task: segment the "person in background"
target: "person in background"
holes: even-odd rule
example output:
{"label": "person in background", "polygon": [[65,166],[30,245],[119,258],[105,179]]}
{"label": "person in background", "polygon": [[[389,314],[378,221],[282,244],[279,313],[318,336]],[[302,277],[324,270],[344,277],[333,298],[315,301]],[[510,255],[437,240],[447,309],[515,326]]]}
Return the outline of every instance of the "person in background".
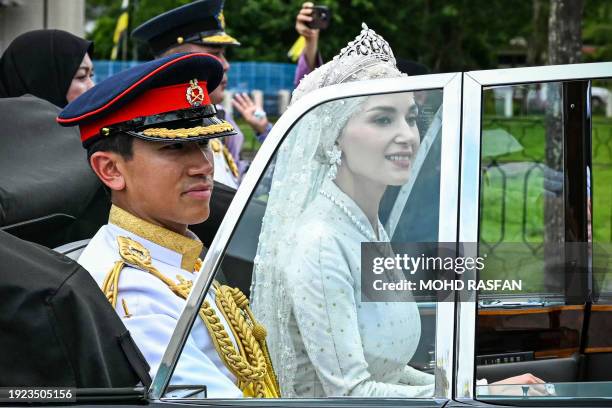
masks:
{"label": "person in background", "polygon": [[26,94],[30,94],[50,102],[58,107],[62,108],[94,85],[93,78],[94,70],[90,55],[93,50],[93,43],[65,31],[52,29],[54,30],[36,30],[24,33],[11,42],[0,59],[0,97],[5,98],[18,97]]}
{"label": "person in background", "polygon": [[[308,74],[324,63],[318,50],[320,30],[311,28],[307,25],[313,20],[312,15],[314,4],[311,2],[304,2],[297,16],[295,27],[297,33],[305,38],[305,46],[298,60],[294,80],[294,86],[297,87],[304,76]],[[397,67],[399,71],[410,76],[419,75],[424,75],[429,73],[429,68],[425,65],[402,58],[397,58]],[[417,99],[417,103],[419,103],[418,99],[419,95],[414,95]]]}
{"label": "person in background", "polygon": [[295,28],[298,34],[304,37],[305,41],[305,46],[298,60],[294,81],[294,86],[297,87],[302,78],[309,73],[322,64],[322,59],[318,51],[318,45],[320,30],[311,28],[307,25],[312,21],[312,15],[314,4],[311,2],[304,2],[296,18]]}
{"label": "person in background", "polygon": [[[93,50],[93,43],[62,30],[34,30],[20,35],[11,42],[0,58],[0,134],[3,141],[0,146],[0,227],[21,238],[52,247],[90,237],[104,221],[106,200],[100,184],[73,146],[74,140],[78,138],[78,132],[60,127],[55,120],[60,109],[93,86],[93,67],[90,55]],[[37,191],[36,200],[32,200],[32,191]],[[29,225],[25,229],[17,225]]]}
{"label": "person in background", "polygon": [[[230,138],[221,138],[211,141],[215,169],[213,194],[210,203],[210,215],[207,222],[192,226],[192,231],[208,246],[212,241],[220,225],[235,194],[244,167],[239,160],[239,154],[245,137],[231,116],[221,107],[225,95],[224,91],[227,84],[227,72],[230,67],[225,55],[227,46],[236,46],[240,43],[225,32],[225,19],[223,15],[223,0],[200,0],[171,10],[155,17],[138,26],[131,34],[133,38],[147,43],[156,59],[180,52],[201,52],[210,54],[220,59],[223,69],[223,77],[219,85],[210,94],[211,103],[217,107],[217,117],[228,121],[235,130],[236,134]],[[222,143],[222,139],[229,142],[229,146]]]}
{"label": "person in background", "polygon": [[[223,65],[224,73],[222,82],[210,95],[212,103],[216,105],[220,116],[232,124],[238,135],[224,139],[225,144],[213,143],[212,147],[215,154],[216,180],[231,187],[237,187],[248,164],[240,161],[240,153],[244,140],[244,135],[240,130],[230,113],[225,111],[222,106],[228,81],[228,73],[230,66],[225,54],[227,47],[239,46],[240,42],[225,32],[226,23],[223,13],[223,0],[199,0],[171,10],[143,23],[132,32],[132,37],[148,43],[154,55],[158,58],[181,52],[204,52],[218,57]],[[273,126],[268,120],[261,106],[257,106],[247,94],[237,94],[232,103],[255,132],[258,140],[263,141]]]}

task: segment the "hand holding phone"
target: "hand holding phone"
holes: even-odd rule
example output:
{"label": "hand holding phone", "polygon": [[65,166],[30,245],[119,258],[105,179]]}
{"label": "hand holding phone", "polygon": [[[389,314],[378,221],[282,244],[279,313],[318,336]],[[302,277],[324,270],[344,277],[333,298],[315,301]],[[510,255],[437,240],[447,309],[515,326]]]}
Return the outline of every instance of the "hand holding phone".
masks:
{"label": "hand holding phone", "polygon": [[317,29],[324,30],[328,28],[331,21],[331,12],[327,6],[320,5],[316,5],[312,7],[312,15],[311,13],[312,21],[308,23],[307,22],[307,26],[312,29]]}

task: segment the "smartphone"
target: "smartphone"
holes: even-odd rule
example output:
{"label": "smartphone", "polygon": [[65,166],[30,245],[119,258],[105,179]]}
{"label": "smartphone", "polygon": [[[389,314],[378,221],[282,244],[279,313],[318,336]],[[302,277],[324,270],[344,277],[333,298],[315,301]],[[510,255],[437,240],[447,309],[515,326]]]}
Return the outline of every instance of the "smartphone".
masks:
{"label": "smartphone", "polygon": [[331,12],[327,6],[318,5],[312,7],[313,11],[311,15],[313,19],[310,23],[307,24],[309,28],[316,29],[324,30],[328,28],[331,20]]}

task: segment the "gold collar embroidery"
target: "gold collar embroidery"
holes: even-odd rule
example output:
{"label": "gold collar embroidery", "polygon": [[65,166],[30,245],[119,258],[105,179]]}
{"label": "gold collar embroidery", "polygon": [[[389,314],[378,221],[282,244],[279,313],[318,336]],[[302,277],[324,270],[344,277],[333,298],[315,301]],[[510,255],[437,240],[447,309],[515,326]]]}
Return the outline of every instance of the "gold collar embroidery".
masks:
{"label": "gold collar embroidery", "polygon": [[169,249],[182,255],[181,268],[188,271],[193,271],[196,262],[203,248],[203,244],[200,241],[192,239],[169,230],[160,226],[155,225],[143,220],[116,206],[112,205],[109,216],[109,222],[156,244]]}

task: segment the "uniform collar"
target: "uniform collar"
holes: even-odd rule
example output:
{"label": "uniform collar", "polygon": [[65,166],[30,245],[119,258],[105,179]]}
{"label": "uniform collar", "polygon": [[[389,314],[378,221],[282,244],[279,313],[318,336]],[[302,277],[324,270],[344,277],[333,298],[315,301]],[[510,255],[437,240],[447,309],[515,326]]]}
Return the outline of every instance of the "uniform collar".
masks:
{"label": "uniform collar", "polygon": [[190,238],[153,224],[143,220],[116,206],[112,205],[109,216],[109,223],[113,224],[119,227],[151,242],[175,252],[181,255],[181,268],[188,271],[193,271],[196,262],[203,248],[203,244],[199,240]]}

